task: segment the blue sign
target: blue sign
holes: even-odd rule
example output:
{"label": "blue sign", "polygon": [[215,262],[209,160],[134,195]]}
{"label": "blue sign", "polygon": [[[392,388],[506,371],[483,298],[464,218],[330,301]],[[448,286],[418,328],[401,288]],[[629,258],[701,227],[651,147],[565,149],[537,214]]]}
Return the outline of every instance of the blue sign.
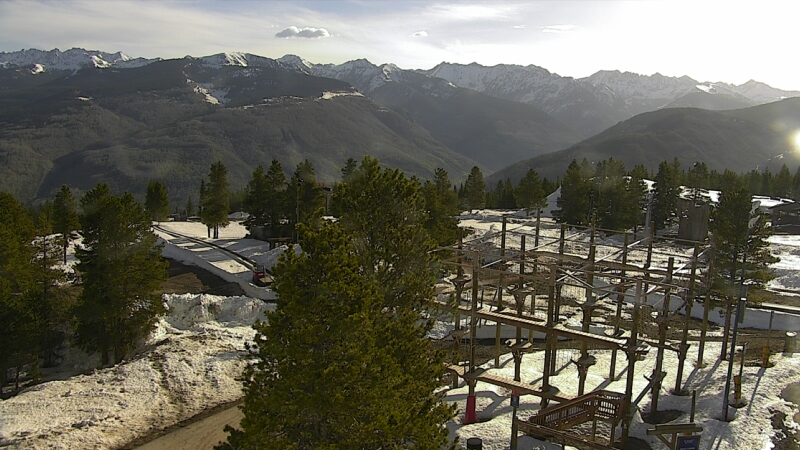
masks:
{"label": "blue sign", "polygon": [[520,397],[519,395],[512,395],[511,398],[511,406],[514,407],[519,407],[519,403]]}
{"label": "blue sign", "polygon": [[691,436],[678,436],[676,450],[699,450],[700,442],[700,435],[695,435]]}

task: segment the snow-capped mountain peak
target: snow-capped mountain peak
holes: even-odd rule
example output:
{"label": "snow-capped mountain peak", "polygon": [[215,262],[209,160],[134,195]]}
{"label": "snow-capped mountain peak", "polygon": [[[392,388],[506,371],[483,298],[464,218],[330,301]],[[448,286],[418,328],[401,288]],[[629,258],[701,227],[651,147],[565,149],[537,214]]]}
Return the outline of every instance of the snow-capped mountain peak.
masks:
{"label": "snow-capped mountain peak", "polygon": [[278,62],[287,67],[289,67],[299,71],[303,73],[310,73],[314,66],[315,65],[296,55],[287,54],[277,60]]}
{"label": "snow-capped mountain peak", "polygon": [[15,52],[0,52],[0,63],[4,68],[15,67],[33,67],[32,74],[55,70],[69,70],[74,71],[86,67],[107,68],[111,67],[126,68],[139,67],[160,60],[160,58],[153,59],[137,58],[132,58],[122,52],[110,53],[93,50],[87,50],[80,48],[73,48],[62,52],[58,48],[48,51],[44,51],[36,49],[25,49]]}

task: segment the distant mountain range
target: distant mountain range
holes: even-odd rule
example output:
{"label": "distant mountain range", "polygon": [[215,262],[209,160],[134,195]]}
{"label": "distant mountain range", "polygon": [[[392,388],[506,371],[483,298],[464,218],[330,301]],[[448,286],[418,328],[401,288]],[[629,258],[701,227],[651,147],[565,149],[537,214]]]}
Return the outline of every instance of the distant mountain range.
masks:
{"label": "distant mountain range", "polygon": [[530,169],[534,169],[542,176],[552,179],[562,176],[573,159],[579,162],[585,158],[592,163],[611,158],[623,161],[629,170],[639,163],[654,172],[661,161],[678,158],[687,170],[696,162],[705,162],[711,170],[721,171],[728,169],[740,172],[768,168],[775,174],[784,163],[793,170],[800,165],[800,150],[796,141],[800,135],[800,98],[792,98],[748,108],[728,111],[712,111],[695,108],[668,108],[635,116],[569,148],[515,163],[487,177],[487,185],[492,186],[499,180],[511,179],[516,182]]}
{"label": "distant mountain range", "polygon": [[[183,199],[195,191],[209,164],[220,159],[228,165],[234,189],[244,186],[255,166],[277,158],[289,173],[302,158],[312,160],[322,181],[335,182],[346,158],[374,154],[385,164],[427,179],[436,167],[444,167],[457,182],[474,164],[502,178],[534,166],[550,179],[562,175],[569,159],[584,152],[590,160],[605,155],[653,164],[674,156],[720,162],[734,170],[746,170],[788,150],[776,138],[775,125],[752,119],[750,112],[714,113],[691,108],[719,111],[746,108],[800,95],[798,91],[784,91],[753,81],[740,85],[698,82],[693,79],[603,71],[582,79],[565,78],[536,66],[500,65],[491,67],[442,63],[429,70],[404,70],[392,64],[377,66],[363,59],[340,64],[314,64],[290,54],[276,60],[241,52],[170,60],[133,58],[126,55],[79,49],[43,51],[32,49],[0,54],[0,162],[0,190],[11,191],[26,200],[48,197],[63,182],[85,190],[99,180],[111,181],[115,188],[141,192],[150,178],[168,181],[173,199]],[[797,111],[791,106],[769,109],[783,115],[772,119],[782,123],[795,122]],[[754,147],[747,155],[735,156],[737,145]]]}

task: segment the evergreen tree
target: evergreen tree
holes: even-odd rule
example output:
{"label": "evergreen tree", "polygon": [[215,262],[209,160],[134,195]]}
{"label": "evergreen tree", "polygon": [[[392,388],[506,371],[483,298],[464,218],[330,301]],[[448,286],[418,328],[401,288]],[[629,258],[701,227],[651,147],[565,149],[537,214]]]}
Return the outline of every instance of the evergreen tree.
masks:
{"label": "evergreen tree", "polygon": [[761,184],[760,188],[751,193],[757,195],[769,196],[772,190],[772,186],[774,177],[769,168],[765,168],[761,175]]}
{"label": "evergreen tree", "polygon": [[800,198],[800,167],[799,165],[792,179],[792,199],[796,199]]}
{"label": "evergreen tree", "polygon": [[61,258],[64,239],[60,238],[52,239],[55,209],[53,203],[47,201],[40,205],[33,217],[36,237],[32,244],[36,252],[33,270],[36,278],[34,301],[33,308],[36,319],[39,344],[45,367],[54,366],[59,358],[59,353],[66,336],[65,329],[71,313],[72,299],[64,287],[67,277],[63,269],[57,266]]}
{"label": "evergreen tree", "polygon": [[[738,298],[739,284],[743,281],[750,289],[750,299],[758,301],[767,282],[775,277],[775,272],[768,266],[779,260],[770,253],[768,238],[772,233],[772,228],[768,226],[767,219],[752,203],[751,196],[746,187],[737,182],[721,193],[719,205],[713,212],[711,226],[716,254],[716,272],[718,276],[717,288],[730,299]],[[746,263],[743,274],[743,263]]]}
{"label": "evergreen tree", "polygon": [[585,175],[586,169],[573,160],[568,167],[561,184],[561,193],[557,201],[557,205],[561,209],[553,211],[554,218],[559,222],[575,225],[588,225],[591,215],[592,204],[591,203],[591,184],[588,177]]}
{"label": "evergreen tree", "polygon": [[498,207],[501,209],[516,209],[517,207],[516,200],[514,194],[514,188],[513,184],[508,177],[502,184],[502,188],[499,196]]}
{"label": "evergreen tree", "polygon": [[458,222],[456,217],[459,213],[457,195],[451,184],[446,171],[437,167],[433,181],[426,181],[422,188],[422,194],[425,200],[425,209],[427,213],[427,219],[424,226],[430,235],[439,246],[453,245],[458,238]]}
{"label": "evergreen tree", "polygon": [[351,157],[347,159],[344,167],[341,169],[342,177],[342,181],[345,182],[349,181],[352,174],[354,173],[358,166],[357,161]]}
{"label": "evergreen tree", "polygon": [[687,173],[687,187],[693,188],[710,189],[710,173],[707,165],[703,162],[696,162]]}
{"label": "evergreen tree", "polygon": [[650,178],[648,170],[642,165],[636,165],[630,172],[629,177],[628,190],[630,191],[631,201],[635,203],[632,218],[632,222],[627,225],[626,228],[634,228],[634,231],[639,226],[644,224],[648,202],[648,189],[645,180]]}
{"label": "evergreen tree", "polygon": [[286,209],[292,212],[288,215],[293,228],[299,223],[310,224],[314,223],[322,215],[325,205],[325,197],[320,186],[316,180],[316,173],[312,163],[307,159],[298,164],[292,176],[287,188],[286,195],[287,201],[292,207]]}
{"label": "evergreen tree", "polygon": [[769,195],[773,196],[784,197],[782,198],[790,197],[792,193],[792,176],[786,164],[783,164],[779,172],[773,179]]}
{"label": "evergreen tree", "polygon": [[598,163],[592,185],[595,191],[594,202],[598,226],[608,230],[623,230],[631,227],[635,220],[635,214],[638,207],[639,198],[635,197],[637,192],[631,190],[625,166],[621,161],[610,158]]}
{"label": "evergreen tree", "polygon": [[186,215],[187,217],[191,217],[195,215],[194,205],[192,199],[191,195],[189,195],[186,206]]}
{"label": "evergreen tree", "polygon": [[526,209],[526,215],[530,215],[530,210],[542,208],[546,205],[546,196],[538,173],[533,169],[529,169],[525,176],[521,179],[514,192],[517,207]]}
{"label": "evergreen tree", "polygon": [[222,450],[276,448],[345,450],[363,448],[439,450],[448,446],[448,431],[444,425],[454,414],[454,408],[442,403],[443,393],[434,394],[445,368],[440,361],[430,358],[434,353],[416,324],[417,317],[411,314],[386,315],[380,286],[376,279],[363,276],[357,241],[337,224],[327,224],[315,232],[301,225],[302,255],[287,251],[275,269],[276,310],[267,314],[269,320],[255,324],[258,362],[246,370],[242,430],[225,429],[231,433],[228,442],[215,447]]}
{"label": "evergreen tree", "polygon": [[[751,194],[757,194],[761,191],[762,178],[762,174],[755,169],[742,176],[742,177],[748,190]],[[721,186],[722,188],[726,186]]]}
{"label": "evergreen tree", "polygon": [[419,182],[409,179],[398,169],[381,169],[377,159],[367,156],[353,175],[352,180],[339,185],[332,199],[341,213],[340,222],[346,231],[354,236],[364,277],[376,278],[384,293],[387,308],[419,308],[427,303],[432,296],[432,288],[435,283],[431,251],[436,245],[423,227],[427,219],[424,209],[426,203],[420,194]]}
{"label": "evergreen tree", "polygon": [[211,165],[209,176],[209,181],[207,185],[201,185],[201,195],[202,209],[200,215],[202,223],[213,230],[213,238],[219,238],[219,228],[229,225],[228,215],[230,211],[230,198],[228,190],[229,185],[227,179],[227,168],[219,161]]}
{"label": "evergreen tree", "polygon": [[674,222],[677,215],[678,200],[680,193],[679,175],[677,172],[680,163],[676,160],[673,164],[663,161],[659,164],[659,168],[655,178],[655,183],[653,196],[652,215],[652,220],[655,224],[655,229],[661,229],[669,226]]}
{"label": "evergreen tree", "polygon": [[475,165],[471,170],[464,185],[464,195],[467,207],[470,212],[474,209],[482,209],[485,205],[485,195],[486,187],[483,175],[480,169]]}
{"label": "evergreen tree", "polygon": [[166,220],[169,215],[169,200],[166,187],[161,181],[150,180],[147,189],[146,194],[145,207],[153,221],[160,222]]}
{"label": "evergreen tree", "polygon": [[247,226],[267,226],[272,236],[280,236],[280,219],[287,215],[285,204],[286,178],[281,165],[277,160],[272,160],[271,165],[266,173],[261,165],[254,171],[253,176],[247,187],[247,194],[244,201],[245,211],[249,213],[250,217],[246,223]]}
{"label": "evergreen tree", "polygon": [[77,209],[77,202],[73,197],[70,188],[63,184],[55,196],[54,204],[53,231],[62,235],[63,247],[63,261],[66,265],[67,259],[67,251],[72,233],[80,226]]}
{"label": "evergreen tree", "polygon": [[251,179],[248,183],[244,200],[244,211],[249,214],[249,218],[245,221],[245,225],[249,228],[255,226],[265,226],[269,221],[267,210],[268,204],[268,185],[265,170],[260,164],[254,171]]}
{"label": "evergreen tree", "polygon": [[112,196],[107,185],[100,184],[85,194],[80,203],[84,213],[80,216],[83,241],[82,248],[76,251],[79,262],[77,269],[81,274],[81,285],[83,289],[76,308],[76,335],[78,343],[87,350],[100,352],[103,365],[120,362],[139,340],[145,338],[153,328],[158,315],[166,312],[157,290],[167,275],[167,263],[160,258],[161,247],[156,245],[156,237],[151,231],[151,222],[148,212],[128,193],[118,197]]}
{"label": "evergreen tree", "polygon": [[40,345],[40,328],[34,306],[38,296],[36,283],[37,279],[35,268],[36,251],[32,243],[35,236],[34,224],[23,205],[18,202],[12,195],[0,192],[0,389],[7,384],[9,369],[15,369],[16,391],[19,387],[19,372],[23,365],[37,362]]}

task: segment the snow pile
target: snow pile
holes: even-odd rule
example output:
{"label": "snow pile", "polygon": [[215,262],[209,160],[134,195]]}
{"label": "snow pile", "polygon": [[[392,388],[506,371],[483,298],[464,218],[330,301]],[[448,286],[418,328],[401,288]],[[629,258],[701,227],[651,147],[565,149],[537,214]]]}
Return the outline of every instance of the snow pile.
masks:
{"label": "snow pile", "polygon": [[[697,346],[691,347],[685,366],[683,387],[690,392],[697,390],[697,405],[695,423],[702,427],[702,448],[719,450],[732,449],[772,449],[771,439],[772,433],[771,417],[774,412],[782,412],[790,418],[796,411],[796,407],[779,397],[783,387],[800,376],[800,357],[774,356],[772,360],[775,364],[773,368],[744,367],[742,392],[747,405],[737,411],[737,419],[729,423],[722,421],[722,397],[727,371],[727,362],[712,360],[720,351],[720,343],[711,343],[706,346],[706,368],[699,369],[693,366],[697,356]],[[463,418],[468,390],[463,381],[459,388],[447,391],[445,400],[458,404],[459,416],[448,425],[452,437],[459,437],[462,444],[470,437],[482,438],[484,450],[499,450],[509,448],[512,411],[508,389],[481,382],[476,387],[476,410],[481,423],[463,425]],[[597,358],[597,364],[590,369],[586,384],[586,392],[602,389],[624,393],[626,374],[626,359],[618,356],[615,371],[620,380],[608,380],[611,350],[595,350],[590,353]],[[658,410],[680,410],[683,414],[672,423],[688,423],[692,396],[677,396],[669,394],[675,383],[675,377],[678,361],[675,352],[665,352],[663,369],[667,374],[663,382]],[[573,355],[559,356],[557,366],[560,370],[549,382],[561,390],[562,395],[577,396],[578,377],[576,365],[569,363],[570,357],[579,357],[579,350],[573,350]],[[643,422],[641,414],[650,412],[650,393],[637,405],[630,436],[647,441],[654,448],[663,448],[656,436],[647,436],[646,430],[654,426]],[[645,360],[636,364],[633,397],[637,398],[646,387],[655,366],[656,350],[652,349]],[[524,356],[521,371],[522,382],[540,383],[544,361],[544,351]],[[513,379],[514,363],[510,353],[501,356],[499,367],[493,367],[493,361],[481,366],[491,374]],[[539,411],[539,397],[521,396],[518,417],[524,420]],[[519,438],[519,450],[562,448],[559,445],[547,444],[526,436]]]}
{"label": "snow pile", "polygon": [[98,449],[115,448],[196,415],[211,407],[241,398],[241,382],[237,380],[247,362],[245,343],[252,340],[255,333],[251,326],[256,319],[264,319],[264,312],[272,306],[247,297],[225,297],[185,294],[164,296],[171,313],[160,321],[145,350],[131,360],[113,367],[59,381],[43,383],[0,403],[0,446],[11,445],[20,449],[48,448],[61,449],[93,448]]}
{"label": "snow pile", "polygon": [[771,267],[776,271],[777,277],[768,284],[768,287],[774,289],[781,289],[800,290],[800,274],[797,269],[800,265],[800,236],[794,235],[776,235],[769,238],[770,245],[773,255],[778,257],[782,260]]}
{"label": "snow pile", "polygon": [[204,329],[207,325],[211,326],[236,327],[252,325],[256,319],[263,319],[265,311],[275,305],[269,305],[260,300],[247,297],[224,297],[209,295],[183,294],[169,295],[167,304],[169,308],[169,313],[162,322],[178,330]]}

